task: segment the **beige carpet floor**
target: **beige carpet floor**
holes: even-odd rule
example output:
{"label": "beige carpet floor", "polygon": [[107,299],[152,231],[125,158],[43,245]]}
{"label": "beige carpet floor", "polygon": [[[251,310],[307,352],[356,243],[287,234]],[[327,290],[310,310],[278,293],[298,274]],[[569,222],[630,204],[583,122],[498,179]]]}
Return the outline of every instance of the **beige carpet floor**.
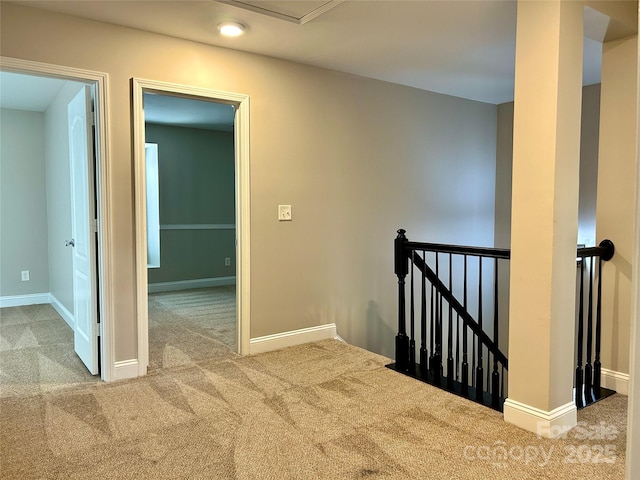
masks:
{"label": "beige carpet floor", "polygon": [[97,382],[101,378],[91,376],[75,353],[73,346],[73,331],[50,305],[30,305],[32,306],[13,307],[0,309],[0,396],[46,393],[71,386]]}
{"label": "beige carpet floor", "polygon": [[623,479],[625,455],[626,396],[616,395],[578,412],[580,424],[563,439],[547,440],[505,423],[499,413],[411,379],[384,367],[387,359],[355,347],[331,340],[253,356],[205,359],[190,365],[159,369],[143,378],[115,383],[99,383],[50,392],[0,398],[0,477],[9,479],[46,478],[85,479],[364,479]]}
{"label": "beige carpet floor", "polygon": [[200,360],[215,357],[227,357],[235,354],[237,348],[235,286],[218,287],[150,294],[148,303],[149,309],[149,371],[162,368],[191,365]]}

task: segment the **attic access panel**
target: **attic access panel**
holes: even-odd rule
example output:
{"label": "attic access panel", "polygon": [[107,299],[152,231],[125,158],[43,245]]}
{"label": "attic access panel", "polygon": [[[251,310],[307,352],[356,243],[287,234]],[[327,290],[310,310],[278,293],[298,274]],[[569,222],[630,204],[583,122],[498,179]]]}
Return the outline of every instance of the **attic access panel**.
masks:
{"label": "attic access panel", "polygon": [[283,1],[261,0],[217,0],[221,3],[223,3],[254,12],[262,14],[275,18],[303,25],[333,8],[345,0],[287,0]]}

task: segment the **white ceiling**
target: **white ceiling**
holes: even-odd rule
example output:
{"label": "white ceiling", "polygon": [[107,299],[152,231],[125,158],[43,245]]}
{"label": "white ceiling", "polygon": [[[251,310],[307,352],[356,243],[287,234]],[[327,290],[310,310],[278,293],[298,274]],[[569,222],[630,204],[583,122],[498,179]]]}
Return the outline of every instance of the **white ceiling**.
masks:
{"label": "white ceiling", "polygon": [[[231,105],[158,94],[144,94],[145,121],[152,123],[233,132],[235,111]],[[0,72],[0,108],[45,112],[66,83],[79,83],[56,78],[28,75],[9,72]]]}
{"label": "white ceiling", "polygon": [[[233,1],[111,1],[97,0],[53,1],[30,0],[16,3],[140,29],[208,44],[261,54],[460,97],[496,104],[513,100],[516,0],[347,0],[343,1],[315,0],[299,1],[241,0],[244,8],[232,5]],[[585,38],[585,84],[598,83],[600,76],[601,44]],[[216,31],[216,25],[223,21],[237,21],[247,26],[246,35],[236,38],[224,38]]]}
{"label": "white ceiling", "polygon": [[44,112],[63,87],[65,80],[25,75],[7,72],[0,72],[0,108],[26,110],[40,112]]}
{"label": "white ceiling", "polygon": [[235,111],[231,105],[207,101],[164,95],[145,93],[144,102],[145,122],[152,123],[231,132],[233,132]]}

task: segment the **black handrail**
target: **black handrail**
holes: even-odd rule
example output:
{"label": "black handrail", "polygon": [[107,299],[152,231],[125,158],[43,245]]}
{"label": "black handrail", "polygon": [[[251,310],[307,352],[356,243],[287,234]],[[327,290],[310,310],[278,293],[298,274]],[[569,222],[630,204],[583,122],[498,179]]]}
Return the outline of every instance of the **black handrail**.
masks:
{"label": "black handrail", "polygon": [[[510,259],[510,250],[488,247],[465,246],[434,243],[415,242],[407,241],[404,248],[416,251],[421,250],[432,252],[443,253],[459,254],[471,256],[477,256],[491,258]],[[402,235],[407,231],[400,229],[397,233],[403,232]]]}
{"label": "black handrail", "polygon": [[581,247],[577,249],[577,254],[576,256],[582,259],[588,257],[600,257],[604,261],[608,261],[612,259],[615,253],[615,247],[612,241],[608,239],[604,239],[598,246],[588,247]]}

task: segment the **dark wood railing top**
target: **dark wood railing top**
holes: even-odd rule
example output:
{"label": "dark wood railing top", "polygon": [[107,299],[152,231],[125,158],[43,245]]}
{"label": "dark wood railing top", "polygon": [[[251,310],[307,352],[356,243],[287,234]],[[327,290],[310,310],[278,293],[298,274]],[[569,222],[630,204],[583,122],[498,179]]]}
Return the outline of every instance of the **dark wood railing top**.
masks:
{"label": "dark wood railing top", "polygon": [[473,256],[478,256],[503,259],[510,259],[510,249],[501,249],[489,247],[481,247],[433,243],[415,242],[410,242],[406,242],[406,248],[413,250],[457,254]]}
{"label": "dark wood railing top", "polygon": [[401,241],[404,249],[408,251],[427,251],[431,252],[455,254],[505,259],[510,259],[510,250],[490,247],[484,247],[446,244],[437,243],[415,242],[410,241],[406,238],[404,229],[398,229],[396,241]]}
{"label": "dark wood railing top", "polygon": [[[511,254],[510,249],[505,249],[489,247],[483,247],[434,243],[405,241],[404,244],[406,249],[417,251],[424,251],[486,257],[502,259],[510,259]],[[577,248],[577,257],[583,258],[595,256],[600,257],[605,261],[611,260],[615,253],[615,248],[613,242],[605,238],[598,246]],[[403,236],[405,232],[404,230],[399,230],[398,235]]]}

